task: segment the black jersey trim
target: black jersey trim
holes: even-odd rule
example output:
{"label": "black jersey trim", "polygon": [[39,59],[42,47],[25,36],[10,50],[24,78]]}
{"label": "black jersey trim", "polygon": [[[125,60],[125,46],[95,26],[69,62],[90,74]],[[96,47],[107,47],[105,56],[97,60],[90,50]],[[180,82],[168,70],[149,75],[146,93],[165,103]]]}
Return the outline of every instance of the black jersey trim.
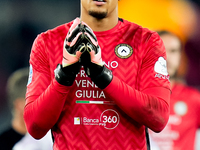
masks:
{"label": "black jersey trim", "polygon": [[123,22],[123,19],[122,18],[118,18],[119,21]]}
{"label": "black jersey trim", "polygon": [[147,150],[150,150],[150,140],[149,136],[148,129],[149,128],[145,127],[146,139],[147,146]]}

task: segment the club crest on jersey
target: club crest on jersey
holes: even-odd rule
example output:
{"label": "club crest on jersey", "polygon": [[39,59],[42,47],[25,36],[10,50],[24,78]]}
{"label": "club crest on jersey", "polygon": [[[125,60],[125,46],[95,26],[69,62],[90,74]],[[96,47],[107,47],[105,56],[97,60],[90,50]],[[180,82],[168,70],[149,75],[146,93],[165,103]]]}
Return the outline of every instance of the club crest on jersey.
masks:
{"label": "club crest on jersey", "polygon": [[130,45],[124,44],[120,44],[116,46],[115,49],[115,54],[120,58],[125,59],[130,57],[133,53],[133,49]]}

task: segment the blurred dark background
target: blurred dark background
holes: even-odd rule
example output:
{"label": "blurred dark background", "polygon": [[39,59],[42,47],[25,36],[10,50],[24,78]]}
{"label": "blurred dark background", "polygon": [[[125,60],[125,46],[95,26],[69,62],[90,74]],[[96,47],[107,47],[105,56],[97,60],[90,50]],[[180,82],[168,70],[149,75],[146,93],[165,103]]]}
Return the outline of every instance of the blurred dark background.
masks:
{"label": "blurred dark background", "polygon": [[[80,11],[80,0],[0,0],[0,132],[7,127],[10,122],[11,116],[6,99],[6,83],[9,76],[12,72],[20,68],[29,66],[29,57],[33,41],[39,33],[55,27],[61,24],[63,24],[72,20],[76,17],[79,17]],[[195,25],[189,26],[191,27],[184,30],[188,35],[184,36],[185,49],[184,53],[186,58],[183,61],[183,65],[179,73],[185,77],[186,77],[186,82],[190,85],[196,87],[200,90],[200,31],[199,27],[200,21],[200,0],[189,0],[186,5],[189,5],[193,15],[183,19],[188,23],[193,21]],[[149,17],[145,18],[140,17],[140,14],[134,14],[138,17],[132,17],[134,21],[141,20],[146,21]],[[125,13],[132,16],[131,12],[135,9],[129,10],[124,6]],[[187,1],[185,0],[161,0],[164,1],[176,1],[174,2]],[[125,4],[127,0],[121,0],[119,4],[124,2]],[[156,0],[149,0],[150,4],[151,3]],[[157,23],[153,22],[156,26],[159,22],[159,18]],[[140,2],[136,0],[132,0],[132,2]],[[140,24],[143,26],[143,22],[137,22]],[[193,32],[189,35],[190,30]],[[180,18],[176,18],[178,22]],[[139,7],[138,9],[145,10]],[[191,18],[196,19],[191,21]],[[145,3],[141,5],[145,6]],[[155,16],[151,16],[152,19]],[[124,17],[123,15],[119,17]],[[144,26],[146,25],[144,22]]]}
{"label": "blurred dark background", "polygon": [[39,33],[55,27],[59,25],[70,21],[79,16],[80,12],[80,0],[0,0],[0,132],[7,127],[10,122],[11,116],[7,101],[6,100],[6,85],[7,79],[12,72],[20,68],[29,66],[29,57],[33,41]]}

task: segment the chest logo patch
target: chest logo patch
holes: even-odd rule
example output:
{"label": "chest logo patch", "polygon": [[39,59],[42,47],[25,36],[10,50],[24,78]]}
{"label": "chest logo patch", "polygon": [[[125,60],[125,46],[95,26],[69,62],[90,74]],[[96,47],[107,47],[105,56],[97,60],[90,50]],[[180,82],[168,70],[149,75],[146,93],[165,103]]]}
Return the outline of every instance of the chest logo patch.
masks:
{"label": "chest logo patch", "polygon": [[133,49],[130,45],[124,44],[120,44],[116,46],[115,49],[115,53],[119,58],[126,59],[130,57],[133,53]]}
{"label": "chest logo patch", "polygon": [[163,75],[168,75],[167,68],[167,63],[165,59],[163,57],[159,57],[158,61],[156,62],[154,68],[155,72],[156,72]]}

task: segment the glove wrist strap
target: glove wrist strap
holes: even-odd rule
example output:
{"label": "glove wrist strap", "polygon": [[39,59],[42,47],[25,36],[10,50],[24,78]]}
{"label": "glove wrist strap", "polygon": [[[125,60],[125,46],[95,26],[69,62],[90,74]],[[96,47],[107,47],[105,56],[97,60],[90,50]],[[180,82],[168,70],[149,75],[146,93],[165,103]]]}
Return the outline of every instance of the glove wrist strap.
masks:
{"label": "glove wrist strap", "polygon": [[113,78],[112,71],[107,68],[104,66],[103,67],[102,71],[99,75],[91,77],[91,79],[100,89],[104,89],[105,88],[109,85]]}
{"label": "glove wrist strap", "polygon": [[55,79],[58,80],[56,81],[62,85],[69,86],[71,86],[72,85],[76,77],[76,73],[72,73],[74,72],[69,73],[65,72],[61,64],[58,64],[58,65],[54,72],[55,76]]}

